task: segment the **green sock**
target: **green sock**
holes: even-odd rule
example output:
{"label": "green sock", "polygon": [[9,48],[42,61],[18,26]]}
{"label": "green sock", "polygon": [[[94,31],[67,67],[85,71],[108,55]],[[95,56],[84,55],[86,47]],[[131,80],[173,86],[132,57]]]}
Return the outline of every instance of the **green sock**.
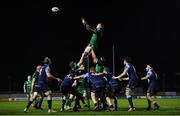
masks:
{"label": "green sock", "polygon": [[66,106],[71,106],[71,104],[73,100],[72,99],[68,99],[66,103]]}

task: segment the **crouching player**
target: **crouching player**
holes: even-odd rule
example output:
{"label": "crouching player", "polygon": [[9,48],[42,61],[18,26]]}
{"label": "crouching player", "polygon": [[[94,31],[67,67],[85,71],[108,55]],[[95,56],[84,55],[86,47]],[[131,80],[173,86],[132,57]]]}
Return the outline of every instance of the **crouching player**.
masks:
{"label": "crouching player", "polygon": [[[104,70],[105,74],[105,78],[106,77],[108,82],[107,85],[106,90],[107,88],[106,93],[106,99],[109,105],[109,109],[110,111],[114,110],[117,111],[118,109],[118,95],[120,91],[121,87],[120,86],[120,80],[116,79],[112,79],[113,75],[110,71],[109,68],[105,67]],[[110,98],[113,98],[114,100],[114,108],[111,103]]]}
{"label": "crouching player", "polygon": [[98,110],[98,98],[102,98],[104,97],[103,94],[105,90],[104,91],[105,87],[105,83],[103,78],[104,74],[105,73],[96,73],[94,67],[91,67],[90,69],[90,73],[86,73],[86,74],[74,77],[74,79],[86,78],[84,79],[88,78],[92,84],[91,89],[91,98],[94,104],[94,109],[95,111]]}
{"label": "crouching player", "polygon": [[72,103],[74,99],[77,94],[76,87],[75,89],[77,82],[77,80],[73,80],[75,79],[73,77],[75,76],[73,72],[69,71],[71,72],[67,75],[66,75],[64,79],[60,85],[60,89],[63,94],[62,105],[62,111],[66,110],[70,110],[71,108],[71,103]]}

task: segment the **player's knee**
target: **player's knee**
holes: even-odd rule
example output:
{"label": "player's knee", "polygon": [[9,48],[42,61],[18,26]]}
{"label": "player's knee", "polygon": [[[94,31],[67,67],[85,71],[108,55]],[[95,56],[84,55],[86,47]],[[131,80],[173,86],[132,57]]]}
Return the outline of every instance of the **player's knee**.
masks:
{"label": "player's knee", "polygon": [[46,92],[45,93],[46,96],[51,96],[52,95],[52,91],[48,91]]}
{"label": "player's knee", "polygon": [[37,97],[38,93],[36,92],[35,91],[32,97],[34,99]]}
{"label": "player's knee", "polygon": [[86,92],[83,92],[83,96],[85,99],[87,95]]}
{"label": "player's knee", "polygon": [[130,88],[126,88],[126,94],[125,92],[126,96],[131,96],[131,89]]}
{"label": "player's knee", "polygon": [[95,93],[93,92],[91,92],[91,96],[94,97],[95,97]]}
{"label": "player's knee", "polygon": [[150,92],[149,94],[148,92],[146,96],[149,100],[151,97]]}
{"label": "player's knee", "polygon": [[47,100],[52,100],[52,96],[50,95],[48,95],[47,98]]}

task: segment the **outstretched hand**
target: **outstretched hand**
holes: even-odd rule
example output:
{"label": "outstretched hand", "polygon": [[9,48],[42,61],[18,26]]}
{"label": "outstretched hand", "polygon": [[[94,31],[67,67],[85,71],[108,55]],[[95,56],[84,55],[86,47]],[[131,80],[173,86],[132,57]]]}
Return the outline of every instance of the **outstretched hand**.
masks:
{"label": "outstretched hand", "polygon": [[113,79],[117,79],[114,75],[112,78]]}
{"label": "outstretched hand", "polygon": [[57,78],[57,81],[59,82],[63,81],[59,78]]}
{"label": "outstretched hand", "polygon": [[86,22],[84,18],[81,18],[83,24],[86,24]]}

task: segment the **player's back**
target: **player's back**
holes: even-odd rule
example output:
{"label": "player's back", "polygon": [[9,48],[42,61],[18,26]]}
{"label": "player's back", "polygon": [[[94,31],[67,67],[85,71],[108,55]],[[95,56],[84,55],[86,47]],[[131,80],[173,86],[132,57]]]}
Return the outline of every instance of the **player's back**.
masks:
{"label": "player's back", "polygon": [[40,71],[38,79],[38,83],[47,83],[48,82],[48,78],[46,72],[48,72],[50,70],[48,65],[46,64],[44,65],[43,65]]}
{"label": "player's back", "polygon": [[147,73],[148,80],[148,84],[155,85],[156,85],[157,77],[157,75],[154,70],[149,70]]}
{"label": "player's back", "polygon": [[129,63],[127,63],[125,67],[126,68],[128,72],[127,71],[129,79],[128,85],[129,84],[130,85],[134,85],[135,84],[137,80],[137,76],[136,71],[133,65]]}
{"label": "player's back", "polygon": [[105,82],[103,77],[97,77],[93,76],[90,74],[91,77],[89,78],[92,84],[96,86],[97,87],[104,87],[105,86]]}
{"label": "player's back", "polygon": [[72,85],[74,80],[73,79],[72,75],[68,74],[69,75],[66,75],[63,81],[62,81],[60,86],[62,87],[63,86],[71,86]]}

